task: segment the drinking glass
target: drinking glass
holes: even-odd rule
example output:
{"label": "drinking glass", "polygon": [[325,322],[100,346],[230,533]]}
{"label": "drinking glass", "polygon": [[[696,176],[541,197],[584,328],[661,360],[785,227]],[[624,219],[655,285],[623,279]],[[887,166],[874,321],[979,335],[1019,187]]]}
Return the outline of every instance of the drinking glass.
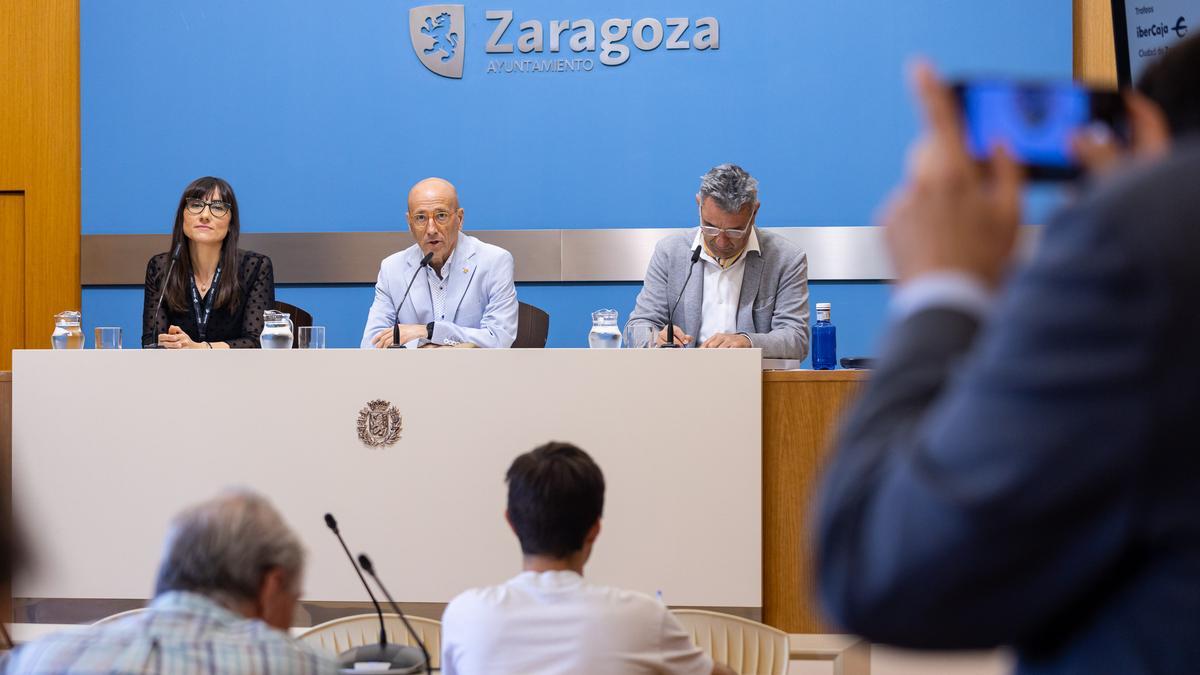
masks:
{"label": "drinking glass", "polygon": [[298,348],[303,349],[325,349],[325,326],[303,326],[298,328]]}
{"label": "drinking glass", "polygon": [[95,349],[122,349],[122,327],[95,327]]}
{"label": "drinking glass", "polygon": [[623,337],[623,343],[626,348],[651,348],[655,346],[656,338],[658,331],[657,327],[650,324],[640,323],[626,326]]}

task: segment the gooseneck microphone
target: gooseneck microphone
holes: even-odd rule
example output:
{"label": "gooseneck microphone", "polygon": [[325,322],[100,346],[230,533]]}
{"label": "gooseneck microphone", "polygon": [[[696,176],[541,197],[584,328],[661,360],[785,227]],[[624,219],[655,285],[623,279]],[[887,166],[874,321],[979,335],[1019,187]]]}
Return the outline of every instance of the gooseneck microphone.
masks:
{"label": "gooseneck microphone", "polygon": [[429,675],[432,671],[429,655],[425,645],[379,578],[375,571],[371,560],[364,554],[360,554],[358,558],[359,565],[370,575],[376,584],[383,593],[394,611],[400,618],[411,636],[418,646],[424,659],[424,671]]}
{"label": "gooseneck microphone", "polygon": [[[406,289],[401,301],[397,306],[397,321],[398,319],[398,314],[408,296],[416,277],[422,269],[429,265],[433,256],[433,252],[428,252],[421,260],[417,268],[414,272]],[[404,348],[404,345],[399,344],[399,335],[398,322],[393,322],[393,343],[388,347],[391,349]]]}
{"label": "gooseneck microphone", "polygon": [[[375,608],[379,622],[379,641],[377,645],[366,645],[348,650],[338,655],[341,667],[350,669],[354,668],[356,663],[379,663],[386,662],[389,666],[389,672],[394,672],[393,668],[407,668],[416,655],[408,653],[411,647],[387,644],[386,630],[381,607],[362,574],[359,570],[338,528],[336,519],[329,512],[324,517],[326,525],[336,536],[357,574]],[[413,671],[401,670],[400,672],[417,672]]]}
{"label": "gooseneck microphone", "polygon": [[666,340],[660,347],[665,348],[675,348],[679,347],[674,340],[674,329],[673,314],[680,301],[694,270],[695,263],[699,260],[702,248],[701,245],[697,245],[692,252],[688,273],[685,278],[685,282],[674,305],[669,309]]}
{"label": "gooseneck microphone", "polygon": [[375,608],[378,618],[380,626],[379,643],[381,649],[386,648],[387,644],[386,633],[381,607],[377,601],[365,579],[354,564],[354,560],[338,528],[336,520],[331,513],[326,513],[324,517],[325,522],[328,528],[334,533],[355,570],[355,571],[368,594]]}
{"label": "gooseneck microphone", "polygon": [[[183,245],[182,239],[175,245],[170,258],[170,263],[166,273],[163,277],[162,287],[151,322],[152,326],[157,327],[157,320],[171,273],[181,253]],[[159,348],[157,339],[157,335],[152,333],[151,337],[151,341],[143,344],[143,348]]]}

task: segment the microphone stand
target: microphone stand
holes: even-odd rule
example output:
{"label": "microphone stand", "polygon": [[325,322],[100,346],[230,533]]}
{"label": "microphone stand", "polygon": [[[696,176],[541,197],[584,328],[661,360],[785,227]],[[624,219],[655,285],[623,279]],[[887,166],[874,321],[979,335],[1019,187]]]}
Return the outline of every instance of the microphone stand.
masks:
{"label": "microphone stand", "polygon": [[360,565],[372,578],[383,593],[394,611],[400,618],[411,636],[418,646],[424,658],[425,672],[429,675],[432,671],[429,655],[425,645],[379,578],[375,572],[371,560],[364,554],[360,554],[358,560]]}
{"label": "microphone stand", "polygon": [[[414,272],[402,297],[401,301],[397,306],[397,321],[398,319],[398,314],[408,296],[416,277],[422,269],[429,265],[434,254],[431,252],[425,255],[421,260],[417,268]],[[398,323],[394,321],[392,330],[393,332],[393,343],[387,348],[392,349],[406,348],[404,344],[399,344],[399,332]]]}
{"label": "microphone stand", "polygon": [[[182,250],[183,242],[179,241],[175,246],[172,253],[169,266],[167,271],[163,278],[162,288],[156,306],[154,314],[152,316],[152,325],[156,328],[157,324],[157,320],[165,294],[166,289],[170,276]],[[157,337],[152,335],[153,342],[142,344],[143,349],[155,349],[160,348],[157,341]]]}
{"label": "microphone stand", "polygon": [[374,645],[365,645],[347,650],[338,655],[340,668],[354,669],[356,663],[388,663],[388,672],[411,673],[418,657],[413,648],[405,645],[387,644],[386,628],[381,607],[358,568],[337,526],[337,521],[328,512],[325,516],[325,523],[338,539],[375,608],[379,623],[379,642]]}
{"label": "microphone stand", "polygon": [[674,305],[669,309],[666,340],[659,348],[679,348],[680,345],[675,344],[673,314],[681,300],[694,269],[695,263],[699,260],[701,249],[699,245],[693,249],[688,273],[685,278],[685,282]]}

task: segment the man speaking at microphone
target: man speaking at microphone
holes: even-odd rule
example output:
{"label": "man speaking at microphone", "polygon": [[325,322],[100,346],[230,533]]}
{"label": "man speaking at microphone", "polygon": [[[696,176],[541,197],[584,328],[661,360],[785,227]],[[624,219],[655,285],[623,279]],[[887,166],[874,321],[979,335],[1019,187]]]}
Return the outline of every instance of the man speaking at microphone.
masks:
{"label": "man speaking at microphone", "polygon": [[516,336],[518,305],[513,278],[513,259],[510,253],[461,232],[464,215],[454,186],[442,178],[427,178],[417,183],[408,194],[406,219],[416,244],[383,260],[375,289],[375,296],[361,342],[363,348],[386,348],[398,343],[408,347],[445,346],[468,343],[480,347],[508,348]]}
{"label": "man speaking at microphone", "polygon": [[[659,328],[656,339],[658,345],[697,346],[704,348],[762,348],[764,357],[803,360],[808,352],[808,311],[807,262],[804,252],[780,235],[757,229],[754,222],[759,208],[757,181],[738,165],[721,164],[704,175],[696,198],[700,220],[699,230],[669,236],[657,244],[628,326],[649,325]],[[692,255],[699,246],[699,257]]]}

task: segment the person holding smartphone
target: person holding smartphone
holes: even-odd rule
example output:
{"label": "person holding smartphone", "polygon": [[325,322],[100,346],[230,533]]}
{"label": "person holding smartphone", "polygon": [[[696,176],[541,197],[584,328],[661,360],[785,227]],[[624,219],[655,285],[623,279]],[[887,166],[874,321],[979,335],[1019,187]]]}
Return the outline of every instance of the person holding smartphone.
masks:
{"label": "person holding smartphone", "polygon": [[[1200,230],[1194,224],[1200,209],[1200,135],[1191,123],[1172,121],[1170,151],[1084,188],[1079,199],[1047,223],[1032,262],[1015,271],[1011,263],[1025,181],[1021,167],[1001,145],[981,167],[968,151],[961,108],[929,66],[919,66],[914,76],[927,131],[913,149],[908,175],[880,217],[898,278],[888,330],[877,366],[842,429],[821,488],[817,520],[819,590],[824,605],[839,627],[873,641],[920,648],[1016,647],[1019,673],[1186,673],[1200,664],[1200,591],[1200,456],[1195,452],[1194,417],[1200,406],[1200,321],[1195,310],[1200,303]],[[1178,70],[1168,62],[1180,106],[1165,113],[1168,120],[1195,120],[1197,62]]]}

